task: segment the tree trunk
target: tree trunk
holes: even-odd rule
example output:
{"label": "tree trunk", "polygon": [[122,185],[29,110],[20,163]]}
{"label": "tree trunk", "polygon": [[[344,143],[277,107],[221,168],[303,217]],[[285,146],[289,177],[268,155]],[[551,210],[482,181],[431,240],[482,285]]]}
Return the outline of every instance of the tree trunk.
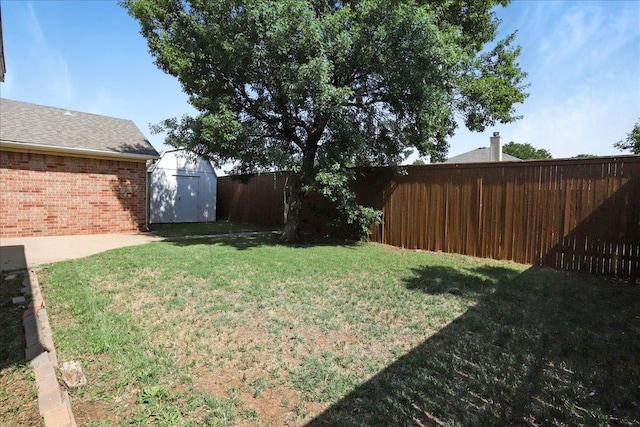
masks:
{"label": "tree trunk", "polygon": [[299,185],[293,184],[297,186],[291,193],[291,197],[288,202],[288,206],[286,206],[286,218],[283,233],[280,240],[286,243],[291,243],[299,240],[300,238],[299,226],[300,218],[300,214],[302,206],[302,200],[304,195]]}
{"label": "tree trunk", "polygon": [[287,243],[298,241],[301,237],[299,227],[303,201],[306,195],[305,188],[302,183],[303,178],[300,176],[289,176],[285,184],[284,193],[284,204],[285,208],[284,217],[285,222],[283,233],[280,240]]}
{"label": "tree trunk", "polygon": [[[309,135],[304,145],[301,168],[298,176],[292,176],[290,196],[289,204],[285,201],[286,210],[284,231],[281,237],[281,241],[286,242],[292,242],[300,240],[300,219],[303,203],[308,188],[312,187],[315,180],[315,160],[317,152],[318,144],[322,135],[326,121],[319,120],[320,125],[314,127],[309,133]],[[285,187],[285,198],[287,189]]]}

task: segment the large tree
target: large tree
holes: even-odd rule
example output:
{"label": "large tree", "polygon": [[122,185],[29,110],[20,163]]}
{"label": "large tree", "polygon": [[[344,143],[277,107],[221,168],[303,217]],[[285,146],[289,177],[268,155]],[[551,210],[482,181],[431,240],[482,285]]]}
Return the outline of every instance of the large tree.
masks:
{"label": "large tree", "polygon": [[157,66],[178,79],[198,114],[168,119],[154,127],[156,131],[166,132],[169,145],[185,146],[219,164],[236,161],[235,173],[277,169],[293,171],[297,178],[289,194],[284,240],[291,240],[297,237],[300,210],[308,191],[317,190],[331,199],[351,223],[371,221],[372,211],[355,205],[355,199],[348,187],[354,165],[395,165],[409,148],[416,148],[420,156],[444,157],[459,118],[473,131],[481,131],[487,126],[516,120],[514,105],[526,99],[524,76],[516,61],[520,48],[512,46],[515,33],[496,41],[499,22],[493,10],[498,3],[505,7],[509,0],[392,1],[388,0],[339,1],[331,0],[122,0],[122,4],[139,22]]}
{"label": "large tree", "polygon": [[536,159],[551,159],[552,157],[551,153],[545,149],[540,149],[536,148],[529,143],[518,143],[511,141],[503,146],[503,153],[508,154],[523,160]]}
{"label": "large tree", "polygon": [[634,126],[631,132],[627,134],[626,138],[614,144],[614,148],[615,147],[623,151],[626,150],[630,150],[634,154],[640,154],[640,118]]}

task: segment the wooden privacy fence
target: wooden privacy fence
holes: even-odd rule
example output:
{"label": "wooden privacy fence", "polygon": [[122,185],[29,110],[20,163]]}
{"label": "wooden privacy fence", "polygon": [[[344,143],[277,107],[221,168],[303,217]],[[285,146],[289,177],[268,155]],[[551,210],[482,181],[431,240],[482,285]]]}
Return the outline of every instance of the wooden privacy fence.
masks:
{"label": "wooden privacy fence", "polygon": [[[385,168],[360,169],[354,187],[360,203],[383,210],[382,225],[372,227],[371,240],[404,248],[449,252],[551,267],[559,269],[625,276],[637,276],[640,270],[640,155],[603,158],[467,164],[441,164],[405,167],[406,174],[395,174]],[[286,175],[256,177],[244,185],[231,178],[220,178],[218,192],[219,212],[231,220],[251,222],[264,225],[281,225],[283,216],[283,191]]]}
{"label": "wooden privacy fence", "polygon": [[562,269],[621,275],[637,274],[640,258],[640,157],[612,158],[449,165],[445,164],[419,168],[410,167],[407,176],[394,176],[385,190],[383,205],[383,224],[377,232],[376,240],[396,246],[447,252],[547,266]]}
{"label": "wooden privacy fence", "polygon": [[270,227],[282,227],[284,219],[284,190],[289,174],[278,174],[270,173],[256,176],[227,176],[218,178],[217,193],[217,203],[216,210],[218,218],[238,222]]}

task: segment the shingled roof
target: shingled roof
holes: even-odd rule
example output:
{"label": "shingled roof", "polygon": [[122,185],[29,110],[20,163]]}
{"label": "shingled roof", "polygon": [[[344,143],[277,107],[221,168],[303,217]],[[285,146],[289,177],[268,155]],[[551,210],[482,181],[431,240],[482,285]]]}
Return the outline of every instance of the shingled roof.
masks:
{"label": "shingled roof", "polygon": [[0,143],[4,146],[49,149],[62,152],[92,154],[119,157],[158,158],[159,154],[131,120],[122,119],[62,109],[0,98]]}
{"label": "shingled roof", "polygon": [[[445,163],[460,163],[491,162],[491,151],[489,147],[480,147],[480,148],[452,157],[446,160]],[[502,152],[502,161],[522,161],[518,158]]]}

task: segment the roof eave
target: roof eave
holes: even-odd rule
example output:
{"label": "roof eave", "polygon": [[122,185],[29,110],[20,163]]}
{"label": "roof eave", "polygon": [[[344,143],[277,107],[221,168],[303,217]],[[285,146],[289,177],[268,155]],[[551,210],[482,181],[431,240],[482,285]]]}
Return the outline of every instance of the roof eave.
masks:
{"label": "roof eave", "polygon": [[5,80],[6,68],[6,64],[4,54],[3,32],[2,28],[2,24],[1,9],[0,12],[0,82],[4,82]]}
{"label": "roof eave", "polygon": [[28,152],[33,153],[61,155],[77,157],[84,157],[100,159],[115,159],[120,160],[143,161],[155,159],[160,159],[159,155],[113,152],[80,148],[53,146],[38,144],[0,140],[0,149],[8,151]]}

